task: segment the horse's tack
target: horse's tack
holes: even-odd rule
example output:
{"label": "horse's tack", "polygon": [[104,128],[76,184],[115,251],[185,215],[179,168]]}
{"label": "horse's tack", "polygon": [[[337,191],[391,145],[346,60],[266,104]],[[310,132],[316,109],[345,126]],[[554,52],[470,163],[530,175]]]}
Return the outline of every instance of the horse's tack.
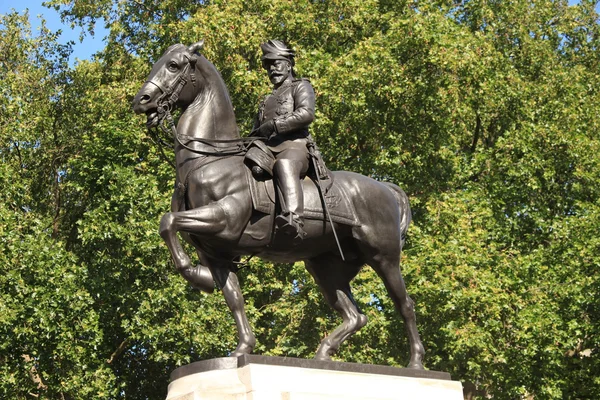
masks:
{"label": "horse's tack", "polygon": [[[180,146],[193,153],[208,156],[221,156],[226,157],[234,155],[238,155],[246,152],[248,148],[254,141],[265,140],[264,138],[258,137],[247,137],[230,140],[208,139],[201,139],[179,134],[176,127],[169,109],[164,110],[164,118],[162,121],[166,120],[169,125],[176,143]],[[195,149],[187,145],[190,142],[197,142],[209,146],[213,149],[212,151]],[[221,148],[215,145],[220,143],[237,143],[238,145],[227,148]],[[168,131],[161,122],[161,129],[166,132]]]}
{"label": "horse's tack", "polygon": [[263,171],[267,173],[269,177],[273,177],[273,168],[276,160],[274,155],[265,143],[261,141],[257,141],[250,146],[245,156],[245,162],[251,167],[254,165],[258,167]]}
{"label": "horse's tack", "polygon": [[[350,226],[360,226],[355,210],[348,201],[348,197],[343,188],[335,181],[325,197],[330,211],[331,216],[334,222]],[[262,181],[257,181],[248,173],[248,182],[251,194],[253,208],[258,211],[265,214],[274,214],[275,210],[275,198],[274,183],[272,180]],[[307,178],[303,180],[304,204],[304,215],[305,219],[324,221],[326,220],[321,204],[321,200],[317,191],[316,184],[311,179]]]}

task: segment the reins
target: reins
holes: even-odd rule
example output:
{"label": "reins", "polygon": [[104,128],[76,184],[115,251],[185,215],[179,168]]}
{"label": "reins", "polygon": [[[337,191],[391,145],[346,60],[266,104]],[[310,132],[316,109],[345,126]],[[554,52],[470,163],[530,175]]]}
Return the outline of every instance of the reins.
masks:
{"label": "reins", "polygon": [[[211,156],[230,156],[245,153],[253,142],[259,140],[266,140],[266,138],[254,136],[248,137],[242,137],[234,139],[216,139],[196,138],[185,135],[179,135],[170,111],[167,109],[165,112],[165,118],[178,145],[191,152],[202,155]],[[193,148],[187,144],[191,142],[201,143],[212,148],[212,150],[201,150]],[[229,143],[236,145],[225,147],[219,147],[218,144],[230,144]],[[161,123],[161,129],[167,133],[168,129]]]}
{"label": "reins", "polygon": [[[259,140],[266,140],[266,138],[257,136],[243,137],[232,139],[218,139],[196,138],[178,133],[171,111],[173,107],[179,98],[180,93],[188,82],[186,75],[189,70],[189,76],[192,84],[196,87],[195,67],[197,60],[196,56],[189,57],[185,55],[188,61],[175,80],[169,87],[163,89],[162,85],[151,80],[146,81],[158,87],[163,92],[157,101],[157,111],[160,123],[159,126],[164,133],[172,133],[176,144],[193,153],[208,156],[230,156],[245,153],[254,141]],[[193,142],[200,143],[211,148],[201,150],[193,148],[189,144]],[[156,136],[160,144],[167,145],[156,133]],[[218,146],[222,144],[232,144],[229,146]],[[165,121],[168,126],[165,126]]]}

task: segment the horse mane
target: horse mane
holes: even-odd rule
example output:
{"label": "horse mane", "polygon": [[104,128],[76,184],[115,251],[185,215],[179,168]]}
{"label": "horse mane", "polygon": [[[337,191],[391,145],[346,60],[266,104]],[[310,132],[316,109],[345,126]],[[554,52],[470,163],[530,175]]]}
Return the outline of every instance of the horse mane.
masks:
{"label": "horse mane", "polygon": [[[196,61],[195,66],[197,73],[206,84],[205,89],[209,90],[200,97],[198,97],[194,104],[203,108],[204,105],[209,105],[215,111],[211,114],[211,118],[216,118],[220,121],[217,127],[212,130],[214,133],[225,134],[227,139],[231,139],[239,137],[239,129],[237,125],[233,106],[228,89],[220,73],[211,61],[199,52],[195,50]],[[171,46],[167,49],[167,53],[179,51],[185,52],[189,54],[189,47],[182,44],[176,44]],[[196,126],[202,126],[207,127],[204,123]]]}

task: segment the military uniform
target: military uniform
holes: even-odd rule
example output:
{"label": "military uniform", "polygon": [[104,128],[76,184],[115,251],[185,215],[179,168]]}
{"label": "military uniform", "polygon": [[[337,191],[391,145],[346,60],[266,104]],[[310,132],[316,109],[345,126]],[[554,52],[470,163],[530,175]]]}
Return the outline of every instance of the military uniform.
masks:
{"label": "military uniform", "polygon": [[283,84],[264,99],[260,106],[254,126],[255,130],[265,122],[272,119],[275,125],[275,134],[267,142],[268,147],[276,154],[286,149],[293,148],[308,153],[306,145],[308,141],[309,133],[308,126],[314,120],[315,110],[315,97],[313,89],[308,79],[296,79],[291,82]]}
{"label": "military uniform", "polygon": [[[274,86],[273,92],[264,99],[259,108],[253,131],[268,138],[266,144],[275,156],[273,171],[279,193],[281,213],[276,219],[277,228],[297,241],[306,235],[303,229],[303,195],[301,181],[308,171],[310,155],[307,146],[310,139],[308,127],[315,117],[315,97],[313,87],[307,79],[296,79],[292,70],[294,63],[294,52],[281,41],[269,41],[261,45],[263,52],[263,65],[269,74]],[[287,67],[281,60],[288,62]]]}

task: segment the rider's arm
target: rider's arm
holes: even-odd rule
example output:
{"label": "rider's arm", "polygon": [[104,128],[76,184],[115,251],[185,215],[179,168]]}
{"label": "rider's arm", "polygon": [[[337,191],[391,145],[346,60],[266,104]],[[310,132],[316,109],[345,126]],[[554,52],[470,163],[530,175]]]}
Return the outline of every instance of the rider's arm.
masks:
{"label": "rider's arm", "polygon": [[308,127],[315,117],[315,96],[313,88],[308,80],[302,80],[294,89],[293,95],[294,103],[294,111],[290,113],[274,119],[276,130],[278,134],[285,135]]}

